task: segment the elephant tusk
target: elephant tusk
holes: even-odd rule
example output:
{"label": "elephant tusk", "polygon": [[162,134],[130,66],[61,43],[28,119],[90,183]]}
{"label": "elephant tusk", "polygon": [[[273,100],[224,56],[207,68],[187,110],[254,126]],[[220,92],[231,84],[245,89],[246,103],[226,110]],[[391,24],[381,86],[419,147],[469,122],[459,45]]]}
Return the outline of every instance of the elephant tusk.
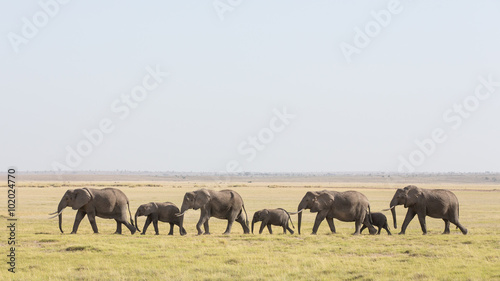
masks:
{"label": "elephant tusk", "polygon": [[387,209],[383,209],[382,211],[388,211],[396,207],[396,206],[397,205],[393,206]]}
{"label": "elephant tusk", "polygon": [[59,213],[56,211],[52,213],[49,213],[49,215],[53,215]]}
{"label": "elephant tusk", "polygon": [[62,213],[63,210],[59,211],[61,212],[57,212],[57,211],[53,213],[49,214],[50,215],[54,215],[52,216],[47,219],[52,219],[58,216]]}
{"label": "elephant tusk", "polygon": [[180,217],[184,215],[188,210],[184,211],[185,212],[174,214],[178,217]]}
{"label": "elephant tusk", "polygon": [[294,215],[302,212],[304,209],[302,209],[296,212],[289,213],[290,215]]}

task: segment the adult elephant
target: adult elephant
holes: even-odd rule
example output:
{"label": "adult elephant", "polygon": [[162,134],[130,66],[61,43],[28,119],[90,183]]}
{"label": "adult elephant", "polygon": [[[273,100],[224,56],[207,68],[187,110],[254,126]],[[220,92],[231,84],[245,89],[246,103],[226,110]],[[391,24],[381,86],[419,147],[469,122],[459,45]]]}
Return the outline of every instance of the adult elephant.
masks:
{"label": "adult elephant", "polygon": [[394,227],[397,228],[397,224],[395,207],[398,205],[404,205],[408,210],[402,226],[400,234],[405,234],[406,228],[416,214],[417,215],[424,235],[427,232],[425,217],[429,216],[433,218],[439,218],[443,219],[445,226],[443,234],[450,234],[450,222],[456,225],[464,235],[468,233],[468,230],[459,223],[459,203],[455,194],[448,190],[440,189],[422,189],[412,185],[411,185],[401,189],[397,189],[390,203],[390,207],[393,217]]}
{"label": "adult elephant", "polygon": [[356,191],[349,191],[341,192],[322,190],[324,191],[307,192],[301,201],[298,207],[298,232],[301,233],[302,211],[306,209],[317,213],[312,232],[312,234],[316,234],[320,224],[326,218],[332,233],[336,233],[333,218],[346,222],[355,222],[355,230],[354,235],[359,235],[362,224],[366,225],[369,229],[370,234],[375,234],[377,231],[370,222],[370,207],[369,202],[365,195]]}
{"label": "adult elephant", "polygon": [[[224,190],[218,191],[203,189],[185,193],[181,209],[181,213],[177,216],[182,216],[187,210],[192,209],[196,210],[199,209],[201,210],[200,218],[196,226],[199,235],[203,234],[210,235],[208,222],[211,217],[228,220],[227,228],[223,234],[230,234],[233,222],[236,221],[242,225],[244,233],[247,234],[250,232],[248,225],[248,219],[242,198],[238,193],[232,190]],[[202,224],[204,227],[204,233],[201,229]],[[243,216],[243,211],[245,211],[245,219]],[[183,219],[181,222],[181,228],[183,225]]]}
{"label": "adult elephant", "polygon": [[[98,233],[98,229],[96,224],[95,217],[110,219],[115,219],[117,226],[115,234],[121,234],[123,224],[134,234],[136,230],[130,212],[129,201],[125,194],[120,190],[113,188],[96,189],[88,188],[83,188],[79,189],[71,189],[66,191],[59,203],[57,211],[49,215],[55,215],[50,218],[59,217],[59,228],[62,234],[62,211],[68,206],[72,207],[74,211],[78,209],[73,226],[72,234],[76,233],[82,219],[87,215],[94,233]],[[130,224],[127,220],[127,207],[130,218]]]}

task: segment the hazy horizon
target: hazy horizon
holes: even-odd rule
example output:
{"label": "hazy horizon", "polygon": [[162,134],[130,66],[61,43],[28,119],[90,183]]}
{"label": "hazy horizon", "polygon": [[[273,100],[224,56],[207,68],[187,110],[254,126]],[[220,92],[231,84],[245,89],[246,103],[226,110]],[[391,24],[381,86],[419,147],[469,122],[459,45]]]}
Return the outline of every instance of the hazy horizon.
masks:
{"label": "hazy horizon", "polygon": [[112,2],[44,0],[40,1],[2,2],[1,6],[0,49],[5,59],[0,66],[0,90],[6,98],[0,106],[3,129],[1,167],[15,166],[22,171],[105,171],[128,170],[134,171],[251,172],[274,173],[385,172],[389,173],[500,172],[500,126],[500,17],[500,2],[438,1],[337,1],[306,3],[299,1],[151,1],[144,3],[129,1]]}

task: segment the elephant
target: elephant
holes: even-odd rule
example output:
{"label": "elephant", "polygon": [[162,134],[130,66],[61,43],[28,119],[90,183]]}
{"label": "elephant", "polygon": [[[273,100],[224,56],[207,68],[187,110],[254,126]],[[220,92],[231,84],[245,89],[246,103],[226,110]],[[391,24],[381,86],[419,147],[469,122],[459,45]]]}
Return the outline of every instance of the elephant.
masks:
{"label": "elephant", "polygon": [[[380,234],[382,229],[384,229],[387,231],[388,235],[392,235],[389,229],[387,218],[384,214],[379,212],[374,212],[376,213],[371,213],[372,225],[378,227],[378,233],[377,231],[378,236]],[[367,226],[365,225],[364,224],[360,230],[360,232],[361,234],[365,228],[366,230]]]}
{"label": "elephant", "polygon": [[135,214],[135,225],[138,231],[142,231],[138,227],[138,216],[147,216],[141,235],[145,234],[148,227],[152,222],[155,230],[155,234],[159,235],[158,225],[158,221],[170,223],[170,230],[168,235],[173,235],[173,229],[174,225],[179,226],[180,235],[184,235],[187,233],[185,229],[180,226],[183,218],[175,215],[179,213],[178,207],[174,204],[170,202],[151,202],[139,206]]}
{"label": "elephant", "polygon": [[252,221],[252,234],[254,229],[254,224],[257,222],[262,221],[259,231],[260,235],[266,225],[271,235],[272,233],[271,225],[282,226],[285,235],[287,230],[292,234],[295,232],[289,227],[288,221],[292,222],[291,223],[294,229],[293,223],[288,212],[281,208],[276,209],[266,209],[260,210],[255,212]]}
{"label": "elephant", "polygon": [[439,218],[443,219],[445,226],[443,234],[450,234],[450,222],[456,225],[465,236],[469,231],[459,223],[459,203],[455,194],[448,190],[442,189],[425,189],[419,188],[413,185],[409,185],[402,189],[397,189],[390,203],[390,208],[392,215],[395,229],[397,225],[395,206],[400,205],[404,205],[408,210],[402,226],[400,234],[405,234],[408,225],[414,217],[417,214],[423,234],[427,234],[427,230],[425,218],[427,216],[434,218]]}
{"label": "elephant", "polygon": [[369,228],[370,234],[375,234],[377,231],[372,225],[370,221],[370,205],[368,200],[365,195],[356,191],[349,191],[341,192],[324,190],[322,191],[307,192],[298,205],[298,232],[300,235],[301,231],[302,211],[306,209],[310,209],[310,212],[317,212],[318,213],[316,217],[312,232],[313,235],[315,235],[322,221],[326,218],[332,233],[336,233],[336,232],[333,220],[335,218],[347,222],[355,221],[355,230],[354,235],[360,235],[361,224],[365,224]]}
{"label": "elephant", "polygon": [[[203,234],[210,235],[208,222],[211,217],[228,220],[227,228],[223,234],[230,234],[233,222],[236,221],[242,225],[244,233],[247,234],[250,232],[248,225],[248,217],[241,196],[236,192],[232,190],[223,190],[219,191],[209,190],[203,188],[192,192],[188,192],[185,194],[181,208],[181,213],[177,216],[181,216],[190,209],[201,210],[200,218],[196,226],[199,235]],[[204,227],[204,233],[201,229],[202,224]],[[243,210],[245,213],[245,219],[243,216]],[[183,224],[183,219],[181,222],[181,228]]]}
{"label": "elephant", "polygon": [[[115,219],[117,226],[115,234],[121,234],[123,223],[130,231],[132,235],[136,232],[130,211],[129,201],[127,197],[121,190],[113,188],[96,189],[90,188],[83,188],[79,189],[70,189],[66,191],[59,203],[57,211],[48,215],[55,215],[49,218],[59,217],[59,228],[62,234],[62,213],[65,207],[70,206],[74,210],[78,210],[75,219],[71,234],[76,234],[81,220],[87,215],[94,233],[98,233],[98,229],[95,220],[95,216],[107,219]],[[127,220],[127,207],[130,218],[130,224]]]}

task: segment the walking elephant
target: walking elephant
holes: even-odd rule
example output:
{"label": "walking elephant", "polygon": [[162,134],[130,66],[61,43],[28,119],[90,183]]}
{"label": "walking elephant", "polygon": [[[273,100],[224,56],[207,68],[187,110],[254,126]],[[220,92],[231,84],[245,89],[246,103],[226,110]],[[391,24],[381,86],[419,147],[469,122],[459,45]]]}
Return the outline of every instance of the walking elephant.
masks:
{"label": "walking elephant", "polygon": [[288,212],[281,208],[277,209],[265,209],[255,212],[252,221],[252,234],[254,230],[254,224],[260,221],[262,222],[259,230],[259,234],[262,234],[263,229],[267,226],[270,234],[272,234],[272,229],[270,225],[281,226],[285,235],[287,230],[292,234],[295,232],[289,227],[289,220],[294,229],[293,223]]}
{"label": "walking elephant", "polygon": [[416,214],[417,215],[420,223],[423,234],[427,233],[425,217],[429,216],[433,218],[439,218],[443,219],[445,226],[443,234],[450,234],[450,222],[456,225],[464,235],[468,233],[468,230],[459,223],[459,203],[455,194],[448,190],[440,189],[422,189],[412,185],[411,185],[401,189],[397,189],[390,203],[390,207],[393,217],[394,227],[397,228],[396,214],[395,207],[398,205],[404,205],[408,210],[402,226],[400,234],[405,234],[406,228]]}
{"label": "walking elephant", "polygon": [[340,192],[323,190],[318,192],[307,192],[305,196],[302,199],[298,207],[298,232],[301,233],[302,210],[310,209],[310,211],[317,214],[313,228],[312,234],[316,234],[320,224],[326,218],[332,233],[336,233],[336,232],[333,220],[335,218],[345,222],[355,222],[355,230],[354,235],[359,235],[361,227],[364,224],[369,228],[370,234],[375,234],[377,231],[372,225],[370,221],[370,207],[369,202],[365,195],[356,191],[350,191]]}
{"label": "walking elephant", "polygon": [[[242,198],[238,193],[232,190],[224,190],[218,191],[202,189],[191,192],[185,194],[181,208],[181,213],[177,216],[181,216],[190,209],[201,210],[200,218],[196,226],[199,235],[203,234],[210,235],[208,222],[211,217],[228,220],[227,228],[223,234],[230,234],[233,222],[236,221],[241,224],[242,227],[245,234],[250,232],[248,225],[248,219]],[[201,229],[202,224],[204,227],[204,233]],[[245,219],[243,216],[243,211],[245,211]],[[183,220],[181,221],[181,228],[183,224]]]}
{"label": "walking elephant", "polygon": [[174,225],[179,226],[180,235],[185,235],[186,233],[185,229],[181,225],[183,216],[176,216],[179,212],[178,207],[174,204],[170,202],[151,202],[146,204],[139,206],[135,214],[135,225],[138,231],[142,231],[138,227],[138,216],[147,216],[141,235],[145,234],[148,227],[152,222],[155,230],[155,234],[159,235],[158,225],[158,221],[170,223],[170,230],[168,235],[173,235],[173,231]]}
{"label": "walking elephant", "polygon": [[[378,227],[378,233],[377,231],[378,236],[380,234],[382,229],[384,229],[387,231],[388,235],[392,235],[389,229],[387,218],[384,214],[379,212],[374,212],[376,213],[371,213],[372,225]],[[361,234],[365,228],[366,230],[367,226],[365,225],[364,224],[360,230],[360,232]]]}
{"label": "walking elephant", "polygon": [[[62,234],[62,213],[65,207],[70,206],[74,210],[78,210],[75,219],[73,227],[72,234],[76,233],[82,219],[87,215],[94,233],[98,233],[98,230],[95,219],[96,216],[101,218],[110,219],[115,219],[117,226],[115,234],[121,234],[123,223],[133,235],[136,230],[131,216],[128,197],[120,190],[113,188],[96,189],[90,188],[83,188],[79,189],[71,189],[66,191],[59,203],[57,212],[49,214],[54,216],[50,218],[59,217],[59,228]],[[130,224],[127,220],[127,207],[130,218]]]}

